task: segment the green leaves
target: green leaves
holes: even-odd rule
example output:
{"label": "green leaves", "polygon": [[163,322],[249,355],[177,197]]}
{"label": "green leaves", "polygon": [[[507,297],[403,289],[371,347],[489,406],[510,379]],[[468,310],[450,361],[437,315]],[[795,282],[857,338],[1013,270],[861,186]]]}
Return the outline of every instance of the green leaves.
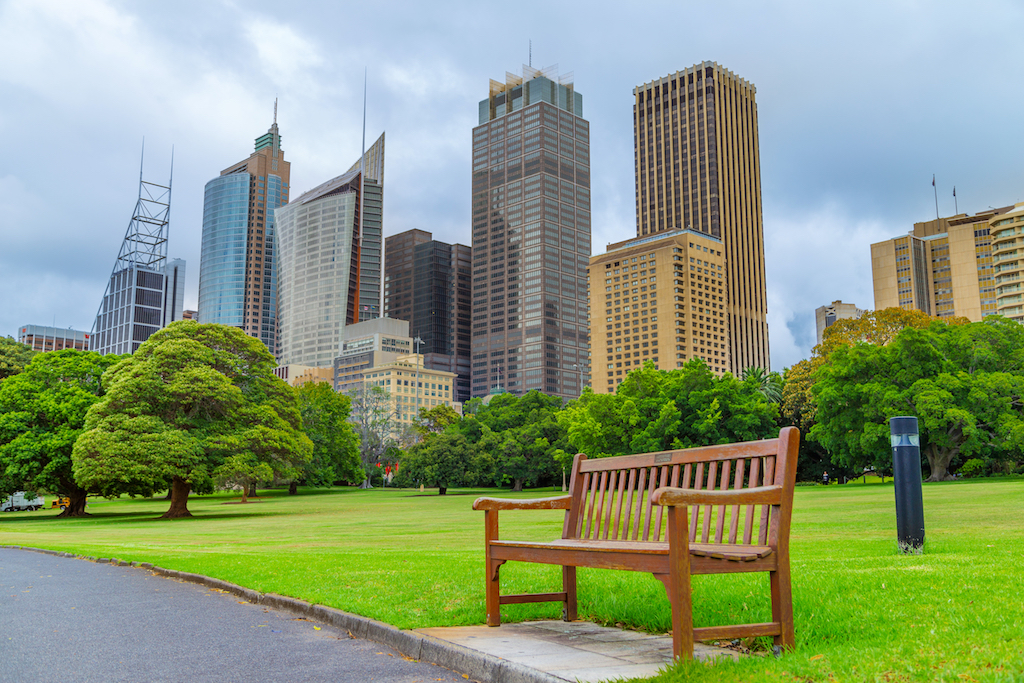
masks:
{"label": "green leaves", "polygon": [[654,451],[765,438],[775,432],[778,407],[767,400],[763,393],[760,380],[739,381],[731,375],[716,377],[701,360],[692,360],[679,370],[659,371],[650,364],[631,373],[614,394],[598,394],[586,389],[580,399],[560,413],[558,419],[567,432],[569,441],[573,448],[592,457],[597,457]]}
{"label": "green leaves", "polygon": [[853,468],[872,466],[883,469],[891,464],[887,421],[895,415],[918,416],[922,437],[922,451],[931,465],[931,481],[947,478],[947,467],[959,456],[1021,451],[1024,422],[1020,398],[1024,393],[1024,331],[1019,324],[992,316],[979,323],[948,325],[936,321],[928,329],[906,328],[885,346],[866,344],[837,348],[815,372],[815,383],[811,391],[816,411],[810,438],[830,450],[834,462]]}
{"label": "green leaves", "polygon": [[0,475],[20,489],[44,490],[65,495],[85,495],[85,491],[75,482],[72,471],[72,450],[76,440],[83,430],[87,412],[102,394],[101,378],[104,372],[120,360],[119,356],[101,356],[97,353],[72,350],[63,350],[36,355],[20,374],[8,377],[0,385]]}
{"label": "green leaves", "polygon": [[353,427],[348,421],[351,409],[351,398],[338,393],[327,383],[304,383],[297,391],[298,403],[305,433],[313,443],[312,459],[304,466],[301,476],[309,486],[329,486],[336,480],[354,482],[362,480],[364,475],[359,456],[359,438]]}
{"label": "green leaves", "polygon": [[294,391],[273,375],[274,360],[260,341],[235,328],[182,321],[156,332],[131,356],[121,361],[103,376],[106,395],[88,411],[86,431],[76,443],[73,454],[75,478],[89,486],[99,488],[106,495],[147,493],[169,487],[174,479],[196,486],[207,486],[222,465],[239,455],[253,467],[264,466],[282,478],[294,478],[312,455],[313,445],[301,431],[301,420]]}
{"label": "green leaves", "polygon": [[9,337],[0,337],[0,381],[19,373],[25,368],[36,354],[29,346],[20,343]]}

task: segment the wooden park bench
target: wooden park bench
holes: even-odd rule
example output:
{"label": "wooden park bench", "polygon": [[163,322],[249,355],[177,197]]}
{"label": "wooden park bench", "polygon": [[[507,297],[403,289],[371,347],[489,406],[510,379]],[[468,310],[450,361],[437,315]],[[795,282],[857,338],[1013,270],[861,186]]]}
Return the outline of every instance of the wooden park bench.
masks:
{"label": "wooden park bench", "polygon": [[[474,509],[485,511],[486,593],[487,625],[500,626],[500,605],[555,601],[564,602],[563,618],[570,622],[577,618],[576,567],[588,567],[650,572],[665,585],[672,611],[673,653],[678,658],[693,658],[693,641],[773,635],[776,648],[793,648],[794,641],[788,545],[799,440],[799,430],[787,426],[776,439],[644,454],[591,459],[580,453],[574,457],[568,495],[545,499],[526,500],[483,498],[474,501]],[[765,623],[693,628],[690,575],[768,571],[773,621]],[[499,539],[499,510],[565,509],[562,538],[548,542],[529,542]],[[563,589],[553,593],[500,595],[499,567],[507,560],[562,565]]]}

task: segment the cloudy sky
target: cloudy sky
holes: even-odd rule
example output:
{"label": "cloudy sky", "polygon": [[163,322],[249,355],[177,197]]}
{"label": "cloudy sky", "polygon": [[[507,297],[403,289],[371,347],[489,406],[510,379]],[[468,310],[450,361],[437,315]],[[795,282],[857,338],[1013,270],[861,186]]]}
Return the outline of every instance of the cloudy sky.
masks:
{"label": "cloudy sky", "polygon": [[953,214],[952,186],[964,213],[1024,201],[1024,52],[1019,44],[1024,8],[1020,2],[685,2],[309,2],[50,0],[0,0],[0,335],[14,335],[23,323],[89,329],[137,199],[140,146],[146,137],[145,178],[164,183],[175,147],[169,255],[188,260],[187,308],[196,307],[204,183],[252,152],[253,140],[270,126],[276,96],[285,157],[291,161],[293,196],[346,170],[360,155],[363,71],[369,72],[368,141],[387,131],[385,235],[419,227],[448,242],[470,242],[470,133],[490,79],[519,71],[533,42],[533,65],[573,72],[592,131],[594,249],[635,234],[631,108],[633,87],[704,60],[716,61],[757,85],[772,364],[777,370],[807,356],[814,342],[814,308],[838,299],[873,308],[868,244],[905,232],[936,213],[930,179],[936,174],[941,214]]}

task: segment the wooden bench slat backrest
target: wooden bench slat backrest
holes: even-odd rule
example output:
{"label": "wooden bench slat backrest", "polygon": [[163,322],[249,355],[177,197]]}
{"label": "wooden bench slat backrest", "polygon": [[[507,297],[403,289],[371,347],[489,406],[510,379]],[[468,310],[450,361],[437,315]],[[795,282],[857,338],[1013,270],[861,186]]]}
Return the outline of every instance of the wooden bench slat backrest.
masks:
{"label": "wooden bench slat backrest", "polygon": [[[791,501],[795,479],[797,432],[794,428],[785,428],[777,439],[636,455],[590,459],[579,453],[574,460],[569,490],[574,503],[566,515],[563,538],[665,542],[667,530],[664,508],[651,506],[650,495],[659,487],[669,486],[699,490],[744,489],[775,484],[784,487],[784,501]],[[736,544],[775,545],[777,541],[778,515],[769,505],[717,506],[692,506],[689,515],[689,534],[691,542]]]}

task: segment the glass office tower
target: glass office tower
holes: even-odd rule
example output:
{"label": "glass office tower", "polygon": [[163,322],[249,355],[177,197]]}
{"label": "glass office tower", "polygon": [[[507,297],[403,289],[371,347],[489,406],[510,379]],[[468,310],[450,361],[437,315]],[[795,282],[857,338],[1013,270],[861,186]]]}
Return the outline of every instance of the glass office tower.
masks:
{"label": "glass office tower", "polygon": [[267,133],[256,139],[254,152],[249,158],[222,171],[220,176],[207,183],[205,190],[199,292],[198,318],[200,322],[224,324],[242,328],[250,335],[260,338],[275,356],[279,353],[277,334],[277,266],[274,253],[274,209],[287,203],[290,177],[290,163],[284,160],[275,113],[275,121]]}

